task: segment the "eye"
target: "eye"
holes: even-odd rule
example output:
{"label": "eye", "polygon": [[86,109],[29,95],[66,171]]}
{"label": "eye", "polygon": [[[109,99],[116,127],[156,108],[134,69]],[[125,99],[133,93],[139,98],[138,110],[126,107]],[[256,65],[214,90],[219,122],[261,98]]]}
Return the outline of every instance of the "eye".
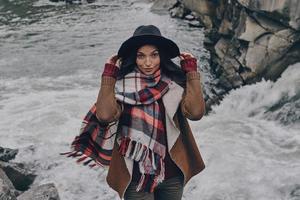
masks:
{"label": "eye", "polygon": [[144,55],[140,54],[138,54],[137,57],[139,59],[143,59],[144,57]]}
{"label": "eye", "polygon": [[157,53],[153,53],[152,56],[155,57],[159,56],[159,53],[155,52]]}

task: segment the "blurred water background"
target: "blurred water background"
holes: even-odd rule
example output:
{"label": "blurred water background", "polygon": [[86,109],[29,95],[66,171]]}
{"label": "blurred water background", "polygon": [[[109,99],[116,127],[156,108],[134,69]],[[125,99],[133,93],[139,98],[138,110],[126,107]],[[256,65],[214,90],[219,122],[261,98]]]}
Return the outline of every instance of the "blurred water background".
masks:
{"label": "blurred water background", "polygon": [[[190,27],[184,20],[171,18],[168,14],[159,14],[150,12],[151,3],[137,0],[133,1],[100,0],[90,4],[70,5],[63,2],[53,3],[47,0],[0,0],[0,146],[20,149],[15,161],[32,164],[38,176],[34,184],[54,182],[62,200],[75,200],[118,199],[116,193],[108,187],[105,181],[106,171],[102,169],[92,170],[76,164],[73,159],[66,159],[58,154],[69,150],[70,143],[78,133],[81,120],[96,99],[100,82],[100,76],[106,59],[117,51],[121,43],[130,36],[135,28],[142,24],[153,24],[159,27],[164,35],[176,41],[182,51],[192,52],[200,61],[204,85],[207,89],[210,81],[209,67],[205,61],[209,56],[202,43],[204,37],[202,29]],[[197,141],[207,168],[186,186],[183,199],[220,200],[284,200],[300,200],[300,63],[288,68],[277,82],[263,81],[231,91],[219,105],[214,106],[212,112],[199,121],[191,123]]]}

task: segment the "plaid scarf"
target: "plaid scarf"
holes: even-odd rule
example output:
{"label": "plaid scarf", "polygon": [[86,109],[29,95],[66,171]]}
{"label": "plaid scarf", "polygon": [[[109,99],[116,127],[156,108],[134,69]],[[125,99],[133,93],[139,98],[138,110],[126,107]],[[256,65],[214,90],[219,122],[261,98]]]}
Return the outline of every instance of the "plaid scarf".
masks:
{"label": "plaid scarf", "polygon": [[76,162],[93,167],[97,165],[104,166],[109,166],[115,140],[119,145],[119,153],[123,156],[139,163],[139,168],[141,175],[136,191],[153,192],[155,187],[164,180],[164,169],[165,171],[164,160],[167,146],[166,142],[165,131],[163,127],[163,117],[157,101],[168,91],[170,80],[161,74],[159,69],[153,75],[146,75],[142,73],[136,68],[135,70],[116,82],[115,91],[117,100],[122,103],[124,109],[118,121],[108,124],[100,124],[96,116],[96,107],[94,104],[83,120],[79,135],[75,139],[72,143],[73,151],[65,153],[68,157],[80,157]]}

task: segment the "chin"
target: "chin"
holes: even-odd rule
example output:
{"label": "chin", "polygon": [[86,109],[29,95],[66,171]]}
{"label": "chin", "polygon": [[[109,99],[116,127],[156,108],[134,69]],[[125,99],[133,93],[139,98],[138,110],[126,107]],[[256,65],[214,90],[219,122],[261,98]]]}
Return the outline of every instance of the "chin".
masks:
{"label": "chin", "polygon": [[150,71],[152,72],[142,72],[147,75],[151,75],[154,74],[154,71]]}

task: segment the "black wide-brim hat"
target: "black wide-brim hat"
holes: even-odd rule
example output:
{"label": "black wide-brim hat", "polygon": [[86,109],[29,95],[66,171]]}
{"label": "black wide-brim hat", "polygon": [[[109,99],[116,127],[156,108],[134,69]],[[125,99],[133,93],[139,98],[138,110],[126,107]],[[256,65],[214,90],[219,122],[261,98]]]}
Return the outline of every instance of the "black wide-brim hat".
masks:
{"label": "black wide-brim hat", "polygon": [[152,25],[142,25],[137,28],[134,32],[132,37],[123,42],[121,46],[118,51],[118,56],[122,58],[126,57],[132,53],[132,51],[135,51],[140,47],[146,44],[151,44],[157,46],[160,50],[164,51],[164,53],[167,57],[172,58],[179,56],[180,52],[178,47],[176,43],[169,39],[162,36],[160,31],[156,26]]}

